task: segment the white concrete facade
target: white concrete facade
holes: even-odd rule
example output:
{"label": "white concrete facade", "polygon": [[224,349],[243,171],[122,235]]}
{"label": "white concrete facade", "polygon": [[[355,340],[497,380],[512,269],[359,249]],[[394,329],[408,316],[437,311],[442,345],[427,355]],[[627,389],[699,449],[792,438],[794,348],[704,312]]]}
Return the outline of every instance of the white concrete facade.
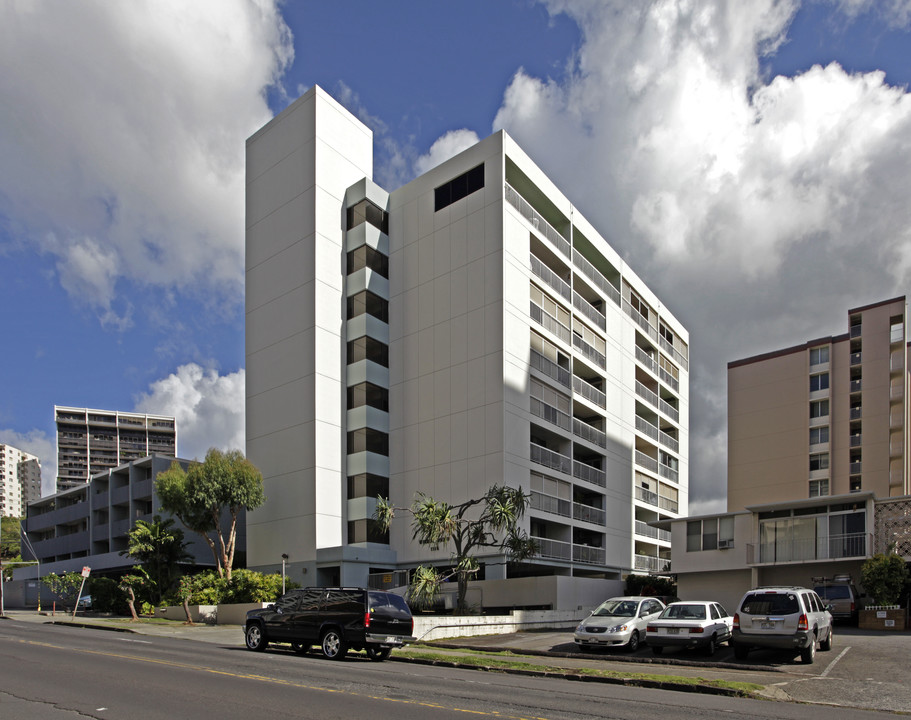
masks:
{"label": "white concrete facade", "polygon": [[23,517],[28,503],[41,498],[41,469],[38,457],[7,444],[0,444],[0,517]]}
{"label": "white concrete facade", "polygon": [[315,87],[248,140],[247,149],[247,456],[264,472],[266,506],[248,515],[248,566],[273,571],[286,553],[292,578],[307,584],[359,584],[427,562],[447,564],[448,549],[432,552],[412,541],[408,518],[396,519],[387,538],[371,526],[377,487],[398,506],[410,505],[418,491],[453,504],[482,495],[492,484],[505,483],[532,494],[523,529],[539,540],[540,556],[521,567],[506,567],[496,552],[481,558],[486,578],[559,575],[617,581],[632,571],[659,572],[669,567],[670,535],[646,523],[686,515],[688,492],[688,332],[505,132],[497,133],[390,193],[372,183],[372,133],[320,89]]}

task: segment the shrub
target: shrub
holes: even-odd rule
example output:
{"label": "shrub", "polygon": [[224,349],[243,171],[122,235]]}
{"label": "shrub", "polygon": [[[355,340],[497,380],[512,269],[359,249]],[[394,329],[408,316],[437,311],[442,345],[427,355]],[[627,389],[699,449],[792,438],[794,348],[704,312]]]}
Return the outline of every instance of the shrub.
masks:
{"label": "shrub", "polygon": [[632,574],[626,577],[626,593],[629,595],[638,595],[664,597],[669,597],[673,598],[677,596],[677,586],[675,580],[665,577],[656,577],[645,575],[638,575]]}
{"label": "shrub", "polygon": [[[192,594],[189,602],[193,605],[216,605],[220,603],[238,603],[271,602],[277,599],[281,593],[282,581],[280,574],[266,574],[244,569],[237,569],[232,574],[231,580],[219,577],[215,571],[208,571],[192,576]],[[180,605],[181,601],[177,593],[170,593],[164,601],[171,605]],[[301,587],[298,583],[286,581],[286,589]]]}
{"label": "shrub", "polygon": [[904,561],[900,556],[891,553],[886,554],[878,553],[864,563],[861,570],[861,581],[867,593],[872,596],[875,604],[880,605],[894,605],[898,603],[904,592],[908,579],[908,571]]}

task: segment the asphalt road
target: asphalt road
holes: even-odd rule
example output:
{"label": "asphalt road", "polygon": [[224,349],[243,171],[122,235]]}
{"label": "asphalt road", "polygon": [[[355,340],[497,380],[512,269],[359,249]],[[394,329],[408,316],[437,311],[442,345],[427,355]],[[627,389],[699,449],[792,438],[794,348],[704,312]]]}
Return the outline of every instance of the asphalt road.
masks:
{"label": "asphalt road", "polygon": [[374,663],[356,655],[339,664],[314,655],[300,656],[281,648],[253,654],[238,644],[216,644],[171,637],[122,634],[91,629],[6,621],[0,625],[0,717],[4,720],[61,720],[78,714],[95,718],[139,720],[216,717],[222,720],[260,718],[380,718],[445,720],[469,716],[563,720],[614,718],[621,720],[665,720],[685,712],[689,720],[745,718],[824,720],[895,717],[887,713],[666,691],[550,678],[528,677],[394,662]]}

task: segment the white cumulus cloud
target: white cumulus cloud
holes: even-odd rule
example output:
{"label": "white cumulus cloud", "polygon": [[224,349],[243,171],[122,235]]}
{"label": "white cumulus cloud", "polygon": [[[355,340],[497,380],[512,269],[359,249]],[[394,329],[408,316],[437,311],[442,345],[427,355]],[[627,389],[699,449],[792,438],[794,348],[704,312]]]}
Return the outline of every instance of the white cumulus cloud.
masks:
{"label": "white cumulus cloud", "polygon": [[177,424],[178,444],[178,456],[191,459],[202,459],[211,447],[227,450],[234,449],[245,450],[245,369],[223,375],[212,369],[207,369],[195,363],[188,363],[177,368],[175,372],[152,383],[147,391],[136,398],[134,410],[138,412],[174,416]]}
{"label": "white cumulus cloud", "polygon": [[467,129],[460,129],[447,132],[433,143],[428,153],[417,158],[414,165],[415,172],[419,175],[424,173],[477,143],[479,139],[476,133]]}
{"label": "white cumulus cloud", "polygon": [[290,32],[272,0],[140,0],[129,2],[32,0],[0,3],[0,151],[0,211],[21,243],[55,255],[60,281],[69,294],[97,310],[104,321],[127,325],[129,308],[116,309],[117,280],[124,277],[141,286],[203,294],[236,307],[242,296],[243,269],[244,139],[271,117],[264,94],[280,77],[293,57]]}
{"label": "white cumulus cloud", "polygon": [[[566,81],[535,78],[519,69],[506,89],[493,129],[505,128],[561,187],[691,332],[691,485],[694,508],[723,508],[726,473],[726,362],[846,330],[847,309],[907,293],[911,251],[911,207],[905,197],[911,184],[911,98],[905,88],[889,87],[882,73],[850,74],[834,62],[791,77],[764,77],[761,63],[783,43],[799,3],[795,1],[655,0],[648,2],[555,0],[547,4],[552,13],[566,13],[579,24],[583,38]],[[894,23],[907,3],[889,5]],[[854,3],[854,14],[867,9]]]}

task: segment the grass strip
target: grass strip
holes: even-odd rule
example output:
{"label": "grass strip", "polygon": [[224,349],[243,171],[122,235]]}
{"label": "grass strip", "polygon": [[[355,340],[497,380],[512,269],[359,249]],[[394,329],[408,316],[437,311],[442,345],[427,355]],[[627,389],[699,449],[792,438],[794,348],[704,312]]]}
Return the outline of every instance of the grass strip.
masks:
{"label": "grass strip", "polygon": [[494,652],[476,651],[466,654],[460,652],[444,653],[414,646],[396,650],[395,656],[435,662],[452,663],[474,667],[497,670],[510,670],[596,677],[621,681],[661,683],[690,686],[704,686],[722,689],[745,695],[750,695],[764,688],[761,684],[672,675],[622,672],[592,668],[570,668],[523,661],[524,656],[505,651]]}

